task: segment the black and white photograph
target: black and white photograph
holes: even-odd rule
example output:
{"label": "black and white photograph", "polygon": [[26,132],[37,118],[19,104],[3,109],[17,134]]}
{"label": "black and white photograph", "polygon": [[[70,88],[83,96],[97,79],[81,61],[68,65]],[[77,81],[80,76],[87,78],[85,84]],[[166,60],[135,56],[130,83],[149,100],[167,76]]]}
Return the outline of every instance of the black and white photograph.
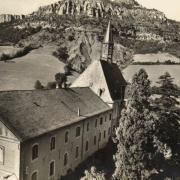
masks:
{"label": "black and white photograph", "polygon": [[180,180],[180,0],[0,0],[0,180]]}

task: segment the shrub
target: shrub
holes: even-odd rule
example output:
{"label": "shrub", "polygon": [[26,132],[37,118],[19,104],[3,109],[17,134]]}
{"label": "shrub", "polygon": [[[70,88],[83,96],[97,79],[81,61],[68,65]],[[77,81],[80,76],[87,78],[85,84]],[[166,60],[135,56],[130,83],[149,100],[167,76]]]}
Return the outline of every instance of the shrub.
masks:
{"label": "shrub", "polygon": [[70,75],[71,73],[71,66],[72,65],[68,64],[64,66],[64,69],[65,75]]}
{"label": "shrub", "polygon": [[34,88],[38,90],[39,89],[43,89],[44,88],[40,81],[38,79],[35,83]]}
{"label": "shrub", "polygon": [[49,89],[56,89],[56,82],[48,82],[46,88]]}
{"label": "shrub", "polygon": [[60,60],[61,61],[66,63],[68,58],[69,58],[68,52],[66,47],[62,47],[58,48],[54,53],[53,51],[53,56],[54,56]]}
{"label": "shrub", "polygon": [[98,172],[95,167],[91,167],[90,171],[86,170],[85,170],[84,174],[86,175],[79,180],[105,180],[106,178],[105,179],[105,174],[101,172]]}

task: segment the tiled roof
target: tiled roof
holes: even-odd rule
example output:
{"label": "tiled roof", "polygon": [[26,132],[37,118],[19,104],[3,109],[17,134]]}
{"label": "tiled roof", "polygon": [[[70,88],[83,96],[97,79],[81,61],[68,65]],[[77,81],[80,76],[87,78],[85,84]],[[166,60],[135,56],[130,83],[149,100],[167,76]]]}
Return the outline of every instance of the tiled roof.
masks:
{"label": "tiled roof", "polygon": [[112,100],[115,100],[122,99],[123,95],[124,97],[124,92],[122,92],[122,86],[126,86],[127,84],[118,66],[117,65],[117,64],[112,63],[108,63],[107,61],[100,60],[102,67],[106,81]]}
{"label": "tiled roof", "polygon": [[[101,113],[105,111],[110,110],[110,107],[105,103],[89,88],[72,88],[70,89],[41,90],[27,91],[14,91],[0,92],[0,119],[2,119],[4,124],[8,125],[9,128],[23,141],[43,134],[62,127],[67,126],[94,115]],[[78,116],[78,108],[80,111],[80,116]]]}

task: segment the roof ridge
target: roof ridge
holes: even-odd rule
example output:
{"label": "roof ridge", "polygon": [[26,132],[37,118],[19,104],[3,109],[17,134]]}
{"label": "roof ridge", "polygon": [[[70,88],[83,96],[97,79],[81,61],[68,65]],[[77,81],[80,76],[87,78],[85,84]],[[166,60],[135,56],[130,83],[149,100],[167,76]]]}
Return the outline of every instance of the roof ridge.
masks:
{"label": "roof ridge", "polygon": [[88,86],[86,87],[74,87],[66,88],[52,89],[39,89],[25,90],[0,90],[0,93],[8,92],[6,93],[11,92],[13,93],[14,92],[35,92],[40,91],[38,92],[43,91],[49,91],[62,90],[75,89],[86,88],[90,88]]}

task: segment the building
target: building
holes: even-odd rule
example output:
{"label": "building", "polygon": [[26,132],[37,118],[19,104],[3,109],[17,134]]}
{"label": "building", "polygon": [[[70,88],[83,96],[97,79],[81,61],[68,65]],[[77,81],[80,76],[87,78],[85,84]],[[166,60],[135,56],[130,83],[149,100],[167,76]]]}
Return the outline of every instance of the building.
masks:
{"label": "building", "polygon": [[0,92],[0,179],[17,180],[57,180],[68,173],[74,170],[81,163],[98,150],[104,148],[108,142],[112,134],[113,128],[117,123],[119,117],[124,96],[124,91],[126,83],[118,67],[112,62],[113,48],[114,44],[110,24],[109,23],[102,49],[102,55],[100,60],[92,63],[70,88],[63,89],[24,91],[12,91]]}
{"label": "building", "polygon": [[127,84],[118,66],[114,63],[113,62],[113,54],[114,44],[112,31],[110,22],[109,22],[104,39],[102,46],[102,52],[100,60],[92,62],[89,66],[75,81],[72,85],[71,87],[90,87],[95,94],[96,94],[113,109],[113,127],[115,127],[118,123],[119,117],[120,119],[120,114],[122,107],[124,103],[125,89],[127,85]]}

